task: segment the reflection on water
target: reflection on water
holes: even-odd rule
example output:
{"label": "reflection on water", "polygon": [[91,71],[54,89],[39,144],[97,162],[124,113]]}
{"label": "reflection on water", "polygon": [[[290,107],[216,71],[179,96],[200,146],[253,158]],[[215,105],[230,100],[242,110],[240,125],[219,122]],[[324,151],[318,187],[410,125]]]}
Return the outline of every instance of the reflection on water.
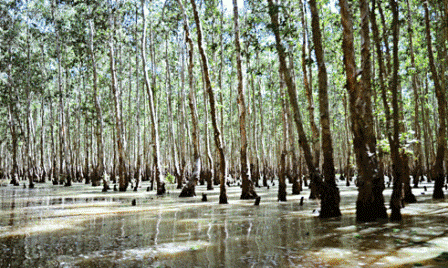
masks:
{"label": "reflection on water", "polygon": [[[420,203],[409,206],[402,211],[414,216],[407,216],[401,224],[356,224],[353,211],[356,192],[354,188],[341,187],[344,215],[341,219],[321,220],[313,216],[312,210],[318,208],[317,201],[307,201],[304,206],[299,206],[300,196],[308,196],[308,190],[299,196],[290,196],[287,203],[276,203],[276,190],[258,189],[263,201],[260,206],[253,206],[251,201],[237,200],[240,188],[228,188],[230,205],[217,205],[218,189],[208,193],[210,203],[201,203],[200,198],[178,199],[176,190],[171,190],[172,194],[163,198],[156,198],[153,193],[100,193],[101,189],[82,185],[70,187],[54,187],[49,184],[33,190],[4,187],[0,188],[1,197],[0,232],[0,267],[203,267],[364,267],[388,267],[396,264],[413,263],[433,265],[434,260],[422,263],[422,249],[429,254],[426,258],[435,257],[448,250],[446,227],[446,203],[428,204],[428,197],[420,198]],[[131,206],[131,199],[137,199],[137,207]],[[198,187],[197,193],[204,192],[204,188]],[[437,263],[448,264],[447,260]]]}

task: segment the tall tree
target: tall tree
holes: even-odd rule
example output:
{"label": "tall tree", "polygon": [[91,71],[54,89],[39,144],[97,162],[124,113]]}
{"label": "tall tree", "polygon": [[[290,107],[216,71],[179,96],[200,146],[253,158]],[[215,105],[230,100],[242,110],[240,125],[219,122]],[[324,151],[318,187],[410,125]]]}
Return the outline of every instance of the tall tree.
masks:
{"label": "tall tree", "polygon": [[323,161],[322,172],[324,180],[323,188],[321,191],[321,211],[320,218],[340,217],[341,213],[339,207],[340,196],[338,187],[336,186],[332,139],[330,126],[329,105],[327,87],[328,89],[328,81],[323,49],[318,10],[315,0],[310,0],[309,3],[312,17],[311,18],[314,48],[318,67],[318,74],[319,106],[321,130],[321,147],[323,154]]}
{"label": "tall tree", "polygon": [[194,76],[193,72],[194,62],[194,45],[190,35],[188,18],[186,12],[182,3],[182,0],[178,0],[179,5],[183,16],[184,22],[185,40],[188,47],[188,66],[189,92],[189,103],[190,111],[192,122],[192,134],[193,152],[194,164],[195,164],[193,172],[188,182],[183,188],[180,194],[180,197],[190,197],[195,196],[195,187],[200,178],[201,165],[200,150],[199,136],[198,129],[198,117],[196,105],[196,95],[194,83]]}
{"label": "tall tree", "polygon": [[301,113],[298,104],[298,99],[296,89],[289,70],[286,63],[286,55],[280,34],[278,13],[279,9],[279,6],[273,3],[273,0],[268,0],[269,14],[271,18],[272,30],[275,36],[276,43],[276,47],[280,65],[280,69],[286,84],[289,98],[294,114],[294,119],[298,133],[300,145],[304,154],[305,160],[311,180],[315,187],[320,190],[322,186],[322,181],[318,169],[314,165],[313,159],[308,141],[303,126]]}
{"label": "tall tree", "polygon": [[[307,25],[307,19],[305,15],[304,9],[304,5],[301,0],[299,4],[300,8],[300,12],[302,27],[302,49],[301,58],[302,62],[303,82],[305,93],[308,103],[308,114],[312,135],[312,140],[315,165],[317,167],[319,167],[320,159],[319,133],[319,129],[315,121],[314,114],[314,100],[312,86],[312,81],[309,81],[309,78],[307,65],[309,65],[311,60],[307,56],[307,52],[306,52],[308,36]],[[310,46],[310,44],[307,45]]]}
{"label": "tall tree", "polygon": [[353,144],[355,153],[358,172],[358,197],[356,203],[356,217],[358,221],[365,222],[375,221],[379,219],[387,219],[387,213],[384,204],[384,198],[382,193],[384,186],[381,178],[378,173],[378,165],[376,157],[376,142],[371,120],[372,112],[370,104],[370,53],[369,48],[370,44],[368,18],[369,20],[368,4],[366,0],[361,0],[361,16],[362,20],[361,24],[362,46],[362,70],[363,76],[359,84],[357,81],[357,75],[356,71],[352,16],[350,7],[347,0],[339,0],[341,16],[341,21],[343,29],[343,37],[342,48],[344,56],[344,62],[346,77],[346,85],[349,97],[349,102],[354,140]]}
{"label": "tall tree", "polygon": [[426,34],[426,38],[430,70],[434,84],[438,107],[439,123],[438,133],[437,138],[437,148],[436,159],[433,167],[432,168],[432,176],[435,181],[433,196],[434,199],[444,199],[443,187],[444,181],[444,170],[443,165],[445,156],[446,144],[446,109],[445,88],[441,86],[439,78],[439,74],[435,64],[432,46],[431,31],[430,25],[428,1],[424,1],[425,17]]}
{"label": "tall tree", "polygon": [[[407,10],[407,20],[409,44],[411,65],[412,71],[412,83],[414,102],[414,116],[413,125],[417,142],[414,145],[415,158],[413,175],[414,185],[417,186],[420,178],[422,174],[423,158],[422,146],[421,137],[421,129],[419,119],[419,90],[417,72],[415,61],[415,55],[413,41],[412,16],[410,7],[409,0],[406,0]],[[411,190],[410,185],[404,185],[405,189],[404,194],[404,200],[409,203],[415,203],[416,199]]]}
{"label": "tall tree", "polygon": [[[90,39],[89,50],[92,63],[93,83],[93,96],[95,108],[95,134],[97,145],[97,165],[95,168],[95,173],[92,182],[94,186],[97,186],[101,177],[103,176],[104,170],[104,156],[103,133],[103,126],[102,111],[99,100],[98,91],[98,79],[96,59],[95,53],[94,42],[94,37],[95,33],[94,22],[90,20]],[[107,189],[107,183],[108,182],[104,181],[104,189]]]}
{"label": "tall tree", "polygon": [[141,0],[143,21],[143,32],[141,41],[142,45],[142,61],[144,73],[144,77],[146,89],[148,96],[149,100],[150,114],[152,125],[152,137],[154,145],[153,155],[155,168],[155,176],[157,187],[157,195],[161,195],[165,194],[165,188],[162,182],[162,178],[160,156],[160,144],[158,127],[158,123],[155,106],[154,88],[150,84],[148,73],[148,70],[146,58],[146,32],[147,28],[146,15],[145,0]]}
{"label": "tall tree", "polygon": [[110,15],[110,26],[112,30],[109,37],[109,56],[111,76],[112,80],[111,86],[113,95],[114,103],[115,122],[116,138],[116,142],[118,153],[118,167],[119,187],[119,191],[126,191],[128,186],[128,182],[125,176],[125,161],[122,130],[123,130],[122,123],[121,113],[120,94],[120,89],[118,86],[115,63],[115,50],[113,34],[114,24],[114,11],[112,11]]}
{"label": "tall tree", "polygon": [[246,111],[245,96],[244,92],[242,68],[241,57],[240,35],[239,28],[239,22],[238,7],[237,0],[233,0],[233,6],[235,46],[235,52],[237,67],[238,87],[238,109],[239,115],[241,147],[240,150],[241,175],[242,179],[242,188],[241,199],[252,199],[257,197],[254,184],[251,179],[251,175],[250,168],[248,161],[247,149],[248,145],[246,131]]}
{"label": "tall tree", "polygon": [[196,0],[190,0],[191,4],[193,8],[194,17],[196,24],[197,28],[198,42],[198,46],[201,59],[203,66],[203,74],[205,82],[206,90],[209,97],[210,109],[212,123],[214,131],[214,136],[215,144],[218,150],[219,157],[220,163],[219,169],[220,185],[220,190],[219,203],[224,204],[228,203],[226,190],[225,183],[226,175],[226,163],[223,145],[222,142],[221,132],[217,123],[216,110],[215,100],[210,78],[209,73],[209,69],[207,56],[203,47],[202,27],[195,1]]}
{"label": "tall tree", "polygon": [[390,5],[392,10],[393,18],[392,22],[393,38],[393,72],[391,80],[392,101],[393,115],[393,138],[391,141],[391,152],[393,168],[393,190],[390,202],[391,212],[391,221],[401,221],[401,209],[403,164],[399,154],[400,141],[399,138],[399,118],[398,95],[398,86],[399,82],[398,71],[399,67],[398,56],[399,21],[398,20],[399,13],[398,8],[398,3],[394,0],[390,0]]}

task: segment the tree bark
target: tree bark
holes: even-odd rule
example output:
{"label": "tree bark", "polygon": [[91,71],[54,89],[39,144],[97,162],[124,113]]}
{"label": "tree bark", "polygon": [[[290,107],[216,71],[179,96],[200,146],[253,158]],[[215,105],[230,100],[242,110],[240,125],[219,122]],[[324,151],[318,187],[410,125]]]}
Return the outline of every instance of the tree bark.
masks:
{"label": "tree bark", "polygon": [[150,114],[152,125],[152,133],[154,145],[153,155],[155,168],[155,177],[157,188],[157,195],[161,195],[165,194],[165,188],[162,182],[161,174],[160,151],[160,147],[158,127],[157,117],[156,113],[155,104],[154,90],[150,84],[146,62],[146,26],[147,28],[146,19],[146,14],[144,6],[145,6],[144,0],[141,1],[142,7],[143,24],[142,45],[142,61],[144,72],[146,90],[148,95],[149,100]]}
{"label": "tree bark", "polygon": [[[95,32],[94,25],[93,21],[90,21],[90,50],[89,50],[92,61],[93,83],[93,96],[95,108],[95,134],[97,145],[97,165],[95,168],[95,174],[93,180],[94,180],[93,184],[99,185],[99,181],[102,176],[103,178],[104,168],[104,155],[103,134],[102,132],[103,128],[102,111],[99,100],[98,91],[98,85],[96,58],[95,54],[94,45],[94,38]],[[103,180],[104,188],[107,189],[107,181]]]}
{"label": "tree bark", "polygon": [[399,36],[398,23],[398,3],[394,0],[389,0],[393,15],[392,25],[393,33],[393,72],[391,84],[393,115],[393,137],[391,145],[391,153],[393,165],[393,190],[390,202],[391,212],[390,221],[401,221],[402,218],[401,213],[402,187],[402,179],[403,173],[402,160],[399,154],[399,134],[400,130],[399,121],[398,91],[398,70],[399,66],[398,57],[398,40]]}
{"label": "tree bark", "polygon": [[237,67],[238,87],[238,101],[239,121],[241,145],[240,152],[241,175],[242,181],[242,188],[241,199],[253,199],[258,196],[255,191],[254,184],[252,181],[251,176],[250,167],[248,161],[247,148],[248,146],[246,130],[246,110],[245,97],[243,83],[243,79],[241,57],[241,49],[239,37],[239,21],[238,7],[237,0],[233,0],[233,12],[235,44],[235,52]]}
{"label": "tree bark", "polygon": [[[415,135],[417,141],[414,145],[415,159],[413,164],[414,168],[413,175],[414,182],[414,186],[417,186],[420,178],[422,174],[423,157],[421,137],[421,129],[419,119],[419,89],[418,82],[417,71],[415,63],[415,59],[413,41],[412,16],[410,8],[409,0],[406,0],[408,16],[408,34],[409,42],[410,56],[412,71],[412,83],[414,102],[414,118],[413,123],[414,127]],[[416,199],[412,192],[411,187],[405,186],[405,201],[409,203],[415,203]]]}
{"label": "tree bark", "polygon": [[435,91],[438,105],[439,125],[437,139],[437,146],[436,159],[434,164],[432,168],[432,176],[435,181],[433,196],[433,199],[444,199],[443,187],[444,181],[444,170],[443,166],[445,154],[446,142],[446,108],[445,89],[441,85],[439,79],[439,75],[437,71],[434,59],[432,47],[430,23],[429,14],[428,1],[424,1],[425,15],[426,37],[430,70],[432,75],[432,79],[434,83]]}
{"label": "tree bark", "polygon": [[352,131],[354,135],[354,148],[358,171],[358,196],[356,204],[356,213],[357,221],[366,222],[375,221],[379,219],[387,219],[387,215],[382,193],[384,186],[378,173],[378,165],[376,157],[376,143],[372,126],[370,120],[372,112],[370,104],[370,67],[368,59],[370,55],[369,49],[368,24],[369,15],[368,12],[368,5],[366,0],[361,0],[361,13],[362,23],[361,27],[362,37],[362,68],[363,75],[361,83],[356,82],[356,67],[355,62],[353,28],[352,17],[349,5],[347,0],[340,0],[341,21],[343,28],[343,40],[342,47],[344,55],[344,62],[346,75],[347,89],[349,96],[350,109],[352,125]]}
{"label": "tree bark", "polygon": [[12,184],[15,186],[19,186],[19,172],[17,160],[18,142],[16,124],[15,111],[14,113],[15,105],[13,99],[13,82],[11,77],[12,58],[11,53],[11,49],[10,47],[8,53],[10,56],[10,61],[8,65],[8,79],[7,84],[9,89],[8,93],[9,101],[8,110],[9,122],[8,122],[11,134],[12,150],[12,163],[11,180],[10,184]]}
{"label": "tree bark", "polygon": [[[116,138],[116,142],[118,153],[118,167],[119,187],[119,191],[123,192],[127,190],[128,184],[129,183],[126,179],[125,174],[124,150],[123,147],[122,122],[121,115],[120,94],[117,82],[115,63],[115,56],[113,40],[113,35],[111,32],[110,36],[109,45],[110,63],[112,82],[111,86],[113,95],[114,103],[115,120]],[[112,16],[110,19],[110,25],[111,29],[114,29]],[[113,16],[113,14],[110,15]]]}
{"label": "tree bark", "polygon": [[320,217],[323,218],[341,217],[339,206],[340,199],[338,186],[336,186],[332,139],[330,126],[329,105],[327,87],[328,89],[328,81],[326,68],[325,64],[321,33],[319,22],[319,16],[317,6],[315,0],[310,0],[309,3],[312,16],[312,23],[313,41],[315,49],[315,53],[318,66],[319,94],[319,106],[321,130],[321,149],[323,153],[323,164],[322,168],[324,180],[323,186],[324,188],[321,192],[321,208]]}
{"label": "tree bark", "polygon": [[167,86],[166,88],[167,92],[166,92],[168,116],[168,126],[170,139],[171,159],[173,159],[174,169],[174,175],[176,180],[180,180],[180,175],[179,164],[176,145],[174,131],[173,109],[172,108],[172,95],[171,82],[170,69],[168,49],[168,35],[166,38],[165,59],[166,57],[166,80]]}
{"label": "tree bark", "polygon": [[228,203],[226,190],[225,183],[226,164],[224,151],[222,143],[222,139],[220,130],[217,123],[215,101],[214,95],[209,75],[208,62],[206,54],[203,48],[202,39],[202,33],[201,24],[195,1],[196,0],[191,0],[195,21],[197,26],[198,42],[199,51],[203,65],[203,73],[206,86],[206,90],[208,94],[209,98],[211,118],[214,131],[214,136],[216,147],[217,147],[220,161],[219,171],[220,181],[220,192],[219,203],[224,204]]}
{"label": "tree bark", "polygon": [[302,149],[308,169],[312,183],[314,184],[317,189],[320,189],[322,184],[322,180],[319,173],[317,168],[314,165],[313,159],[310,148],[303,126],[302,122],[302,118],[298,104],[298,99],[296,89],[289,71],[287,68],[285,50],[282,44],[282,41],[280,35],[278,17],[278,6],[274,5],[273,0],[268,0],[269,12],[270,17],[272,25],[272,29],[274,33],[276,41],[276,46],[280,64],[280,69],[284,77],[288,92],[290,103],[293,109],[294,115],[294,120],[297,128],[299,139],[299,143]]}
{"label": "tree bark", "polygon": [[178,3],[182,11],[184,20],[184,27],[186,43],[188,46],[188,66],[189,90],[189,103],[190,111],[192,122],[192,132],[193,152],[194,164],[195,164],[193,172],[187,184],[183,188],[181,192],[179,197],[190,197],[195,196],[195,187],[200,178],[201,164],[201,159],[199,154],[200,150],[199,136],[198,131],[198,116],[196,106],[196,97],[194,83],[193,66],[194,68],[194,47],[193,42],[190,36],[188,17],[187,18],[186,12],[182,3],[181,0],[178,0]]}
{"label": "tree bark", "polygon": [[[314,113],[314,99],[311,84],[309,84],[313,82],[308,80],[308,70],[307,65],[309,65],[311,59],[307,59],[306,49],[307,37],[307,27],[306,16],[305,18],[303,3],[299,3],[300,8],[301,20],[303,26],[302,39],[302,51],[301,55],[302,59],[303,85],[304,83],[305,94],[307,98],[308,104],[308,109],[309,119],[312,135],[312,140],[311,140],[314,156],[314,161],[315,167],[319,168],[320,158],[319,133],[320,131],[315,122]],[[309,57],[311,58],[311,54]]]}

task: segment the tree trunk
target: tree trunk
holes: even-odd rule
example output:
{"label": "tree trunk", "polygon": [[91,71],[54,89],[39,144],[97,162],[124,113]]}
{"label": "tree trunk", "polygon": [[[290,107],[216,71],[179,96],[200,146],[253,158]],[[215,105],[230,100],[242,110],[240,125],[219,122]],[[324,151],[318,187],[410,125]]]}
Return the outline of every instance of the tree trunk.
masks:
{"label": "tree trunk", "polygon": [[[19,176],[18,172],[19,172],[17,160],[18,143],[18,139],[17,135],[15,113],[14,111],[15,107],[15,101],[13,101],[13,83],[11,77],[11,65],[12,57],[10,57],[10,62],[8,65],[8,83],[7,83],[9,90],[9,98],[8,103],[9,101],[8,110],[9,122],[8,122],[11,134],[12,148],[12,160],[11,183],[15,186],[19,186],[19,180],[18,176]],[[11,55],[11,47],[8,52],[8,54]]]}
{"label": "tree trunk", "polygon": [[291,127],[287,124],[289,123],[286,105],[286,97],[284,91],[284,81],[282,73],[279,68],[279,82],[280,86],[279,87],[281,100],[282,112],[281,118],[282,122],[282,136],[280,152],[279,167],[278,178],[279,182],[278,193],[278,201],[285,202],[287,201],[286,196],[287,195],[286,188],[286,161],[287,153],[288,129]]}
{"label": "tree trunk", "polygon": [[166,49],[165,53],[166,63],[166,82],[167,84],[166,89],[167,91],[166,96],[167,100],[168,120],[168,125],[170,140],[171,159],[173,159],[174,169],[174,175],[177,181],[180,179],[179,163],[178,158],[176,145],[174,133],[174,125],[172,103],[172,96],[171,81],[169,60],[168,47],[168,35],[166,38]]}
{"label": "tree trunk", "polygon": [[245,97],[243,85],[243,79],[241,57],[241,49],[239,37],[239,26],[238,22],[239,18],[237,0],[233,0],[233,15],[234,25],[235,47],[236,61],[237,65],[238,89],[238,102],[239,120],[241,145],[240,152],[241,175],[242,181],[242,192],[240,198],[243,199],[253,199],[258,196],[255,191],[254,184],[251,179],[251,175],[250,168],[248,161],[247,149],[248,145],[247,143],[246,126],[246,110]]}
{"label": "tree trunk", "polygon": [[27,29],[27,57],[27,73],[25,90],[26,92],[26,128],[25,161],[26,169],[25,175],[29,181],[29,189],[34,188],[33,177],[31,173],[32,166],[31,165],[31,151],[30,153],[31,145],[31,132],[30,128],[31,128],[30,124],[31,108],[30,110],[31,102],[30,92],[31,82],[30,84],[31,76],[30,67],[31,63],[30,60],[31,56],[30,54],[31,50],[30,46],[29,35],[30,34],[28,28]]}
{"label": "tree trunk", "polygon": [[187,153],[186,146],[187,138],[185,137],[187,128],[186,116],[185,107],[185,94],[184,90],[185,84],[185,75],[184,77],[185,67],[184,53],[183,46],[179,45],[180,49],[181,65],[181,96],[179,102],[181,116],[179,124],[180,151],[180,175],[177,181],[177,189],[182,189],[182,186],[185,180],[186,168],[186,161]]}
{"label": "tree trunk", "polygon": [[[111,32],[109,41],[110,57],[110,63],[112,82],[111,86],[113,94],[114,104],[115,120],[116,138],[116,142],[118,153],[118,167],[119,187],[119,191],[123,192],[127,190],[128,184],[125,175],[124,151],[123,147],[122,122],[121,115],[120,94],[119,89],[117,83],[115,63],[115,57],[113,39],[113,35]],[[111,16],[110,27],[114,30],[113,20]]]}
{"label": "tree trunk", "polygon": [[387,214],[382,193],[384,186],[378,173],[378,165],[376,157],[376,143],[374,135],[373,127],[370,120],[372,112],[370,104],[370,69],[369,58],[370,54],[369,50],[368,21],[369,17],[368,10],[368,5],[366,0],[361,0],[361,14],[362,22],[361,26],[362,44],[362,71],[363,75],[361,83],[358,84],[356,80],[356,68],[355,61],[352,17],[348,2],[347,0],[340,0],[341,21],[343,28],[343,42],[342,47],[344,55],[344,61],[349,99],[352,125],[352,129],[354,136],[354,148],[358,171],[358,184],[359,190],[356,206],[357,220],[363,222],[375,221],[379,219],[387,219]]}
{"label": "tree trunk", "polygon": [[400,130],[399,121],[398,91],[398,70],[399,66],[398,57],[398,40],[399,36],[398,23],[398,3],[394,0],[390,0],[390,5],[392,10],[393,16],[392,24],[393,34],[393,72],[391,84],[393,115],[393,137],[391,145],[391,151],[393,170],[393,190],[390,202],[391,212],[390,221],[401,221],[402,218],[401,213],[402,188],[403,174],[402,160],[399,154],[399,134]]}
{"label": "tree trunk", "polygon": [[303,2],[299,3],[300,8],[301,20],[303,26],[302,39],[302,51],[301,55],[302,59],[303,85],[304,84],[305,93],[308,103],[308,109],[309,119],[312,135],[312,140],[311,140],[314,156],[314,163],[315,167],[319,168],[320,157],[319,134],[319,129],[315,122],[314,113],[314,101],[312,89],[311,84],[309,84],[313,82],[308,80],[308,70],[307,65],[310,65],[311,55],[309,55],[310,59],[307,59],[306,49],[307,37],[307,23],[304,11]]}
{"label": "tree trunk", "polygon": [[[144,75],[146,88],[149,100],[150,114],[152,125],[152,133],[154,145],[154,149],[153,153],[155,169],[155,176],[157,187],[157,195],[161,195],[165,194],[165,188],[162,183],[161,174],[160,151],[160,147],[158,127],[157,117],[156,112],[155,105],[154,90],[150,84],[146,62],[146,26],[147,28],[146,19],[146,14],[144,6],[145,6],[144,0],[141,1],[142,7],[143,24],[142,45],[142,62],[144,71]],[[154,81],[153,84],[154,87]]]}
{"label": "tree trunk", "polygon": [[312,23],[313,41],[315,49],[315,53],[318,66],[319,94],[319,106],[321,130],[321,149],[323,153],[323,166],[322,168],[324,180],[323,187],[321,194],[321,207],[320,218],[326,218],[339,217],[341,214],[339,207],[340,196],[338,187],[336,186],[332,139],[330,125],[329,106],[327,89],[328,85],[327,73],[325,64],[321,33],[319,22],[319,16],[317,6],[315,0],[310,0],[309,2],[312,15]]}
{"label": "tree trunk", "polygon": [[[409,0],[406,0],[408,16],[408,30],[409,44],[410,54],[411,66],[413,70],[412,77],[412,83],[414,102],[414,118],[413,123],[414,127],[415,135],[417,141],[414,145],[415,159],[413,164],[414,168],[413,172],[414,186],[418,186],[419,180],[422,174],[423,157],[421,137],[421,129],[419,119],[419,89],[418,82],[417,71],[415,63],[415,59],[413,41],[412,16],[410,8]],[[410,187],[405,187],[405,201],[409,203],[414,203],[415,197],[412,192]]]}
{"label": "tree trunk", "polygon": [[302,149],[308,169],[310,176],[310,178],[316,189],[320,189],[322,184],[321,178],[317,168],[314,165],[313,159],[310,148],[303,126],[302,122],[302,118],[298,104],[298,99],[296,89],[289,71],[287,68],[285,52],[280,35],[278,17],[278,6],[274,5],[273,0],[268,0],[269,10],[269,14],[271,18],[272,28],[275,36],[276,42],[276,46],[278,54],[280,65],[280,69],[284,77],[288,92],[290,103],[293,109],[294,115],[294,120],[297,128],[299,139],[299,143]]}
{"label": "tree trunk", "polygon": [[432,48],[431,33],[429,15],[428,1],[424,1],[425,15],[426,37],[430,70],[434,84],[437,101],[438,105],[439,125],[438,133],[437,138],[437,148],[436,159],[433,167],[432,168],[432,176],[435,181],[433,196],[433,199],[444,199],[443,187],[444,181],[444,170],[443,166],[445,154],[446,142],[446,109],[445,88],[441,86],[439,79],[439,75],[437,71],[434,59]]}
{"label": "tree trunk", "polygon": [[206,90],[208,94],[209,98],[211,118],[214,131],[214,137],[216,146],[218,150],[220,162],[219,170],[220,182],[220,191],[219,204],[227,204],[227,197],[225,183],[226,164],[221,134],[217,123],[216,114],[215,100],[209,75],[208,62],[206,54],[203,48],[202,39],[202,33],[201,24],[198,12],[196,6],[195,0],[191,0],[195,21],[197,26],[198,42],[199,51],[203,65],[203,73],[206,86]]}
{"label": "tree trunk", "polygon": [[[136,137],[137,141],[137,160],[136,158],[137,185],[142,179],[142,170],[141,166],[142,162],[141,151],[141,143],[140,120],[141,113],[140,92],[140,86],[138,77],[140,73],[139,66],[140,58],[139,60],[138,45],[135,48],[135,66],[136,87],[136,107],[137,111],[136,118],[136,127],[137,133]],[[138,40],[138,29],[137,25],[138,23],[138,2],[136,2],[135,13],[135,37],[134,35],[135,40]]]}
{"label": "tree trunk", "polygon": [[[97,80],[98,82],[97,74],[97,70],[95,53],[94,46],[94,36],[95,34],[94,29],[94,25],[93,21],[90,21],[90,50],[89,50],[92,61],[93,83],[93,97],[95,108],[95,134],[97,145],[97,165],[95,168],[95,175],[93,179],[95,181],[94,183],[99,185],[99,179],[103,176],[104,170],[104,153],[103,136],[102,129],[103,131],[102,112],[101,107],[99,102]],[[107,183],[104,179],[104,188],[107,188]]]}
{"label": "tree trunk", "polygon": [[189,88],[189,102],[190,112],[192,120],[192,129],[193,151],[194,164],[195,164],[194,170],[188,182],[184,187],[181,192],[179,197],[190,197],[195,196],[195,187],[200,178],[201,165],[201,161],[199,153],[200,151],[200,147],[198,129],[198,116],[196,106],[196,97],[194,83],[193,66],[194,68],[194,47],[192,39],[190,37],[189,24],[185,9],[181,1],[182,0],[178,0],[179,5],[182,11],[184,20],[184,29],[186,36],[186,42],[188,46],[188,66]]}

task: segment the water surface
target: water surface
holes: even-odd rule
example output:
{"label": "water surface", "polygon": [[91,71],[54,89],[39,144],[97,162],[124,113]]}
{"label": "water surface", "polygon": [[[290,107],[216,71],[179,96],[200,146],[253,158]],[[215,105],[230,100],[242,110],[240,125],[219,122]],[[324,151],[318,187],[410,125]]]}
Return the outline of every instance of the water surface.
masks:
{"label": "water surface", "polygon": [[[146,184],[137,192],[119,193],[115,192],[101,193],[101,187],[95,188],[81,184],[68,187],[38,184],[36,189],[25,189],[8,185],[0,187],[0,267],[264,267],[382,267],[423,265],[429,267],[445,267],[448,263],[442,252],[448,252],[448,239],[447,226],[448,204],[444,202],[433,202],[430,197],[431,188],[426,192],[421,189],[413,189],[419,203],[408,205],[403,209],[404,219],[400,224],[385,223],[359,224],[355,222],[355,211],[356,187],[344,187],[341,181],[341,209],[344,216],[339,219],[321,220],[316,217],[319,201],[308,200],[309,190],[305,189],[300,196],[287,195],[288,202],[277,203],[277,187],[256,189],[262,200],[260,206],[253,206],[253,200],[239,200],[240,187],[228,187],[229,205],[218,205],[218,188],[207,192],[203,185],[197,188],[198,197],[178,199],[179,190],[169,185],[170,194],[164,197],[157,197],[154,192],[145,192]],[[201,202],[201,193],[207,193],[209,202]],[[388,203],[390,192],[388,188],[384,193]],[[305,197],[304,206],[299,205],[301,196]],[[131,206],[132,199],[136,200],[137,206]]]}

